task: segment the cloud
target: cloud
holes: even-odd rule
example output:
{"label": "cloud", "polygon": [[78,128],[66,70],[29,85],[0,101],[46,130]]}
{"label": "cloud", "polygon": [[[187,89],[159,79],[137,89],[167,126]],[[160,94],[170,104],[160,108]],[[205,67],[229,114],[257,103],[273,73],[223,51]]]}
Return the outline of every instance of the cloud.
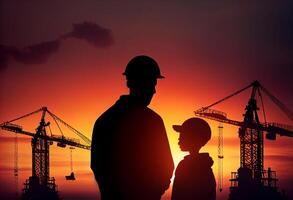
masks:
{"label": "cloud", "polygon": [[98,48],[101,47],[107,47],[113,44],[113,39],[111,31],[112,30],[106,29],[96,24],[89,22],[83,22],[85,23],[77,24],[73,24],[73,31],[63,36],[63,38],[70,38],[70,37],[84,40]]}
{"label": "cloud", "polygon": [[14,51],[16,50],[16,48],[3,45],[0,45],[0,70],[4,68],[6,65],[10,56],[12,56]]}
{"label": "cloud", "polygon": [[28,46],[20,49],[16,47],[10,46],[0,45],[0,70],[4,68],[7,64],[7,63],[11,58],[15,60],[24,64],[38,64],[45,63],[49,59],[51,55],[57,52],[59,48],[62,43],[62,41],[70,38],[74,38],[87,41],[90,44],[97,48],[106,48],[112,45],[114,42],[111,30],[104,28],[97,24],[89,22],[84,22],[79,24],[73,24],[73,30],[56,39],[51,41],[47,41],[40,43]]}
{"label": "cloud", "polygon": [[38,64],[46,62],[51,55],[57,51],[60,45],[60,40],[56,40],[52,41],[49,41],[33,45],[26,47],[22,49],[13,51],[12,54],[16,61],[21,62],[25,64]]}
{"label": "cloud", "polygon": [[59,48],[61,42],[58,38],[58,40],[51,41],[47,41],[42,43],[37,44],[28,46],[21,49],[19,49],[15,47],[10,46],[0,45],[0,70],[4,68],[7,64],[10,59],[13,59],[19,62],[26,64],[40,64],[46,62],[52,54],[56,52]]}

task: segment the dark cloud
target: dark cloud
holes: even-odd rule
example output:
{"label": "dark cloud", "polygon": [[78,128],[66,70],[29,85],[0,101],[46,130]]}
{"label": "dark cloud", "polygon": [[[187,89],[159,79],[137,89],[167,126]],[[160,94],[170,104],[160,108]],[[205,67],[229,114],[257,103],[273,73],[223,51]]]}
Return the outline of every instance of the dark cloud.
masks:
{"label": "dark cloud", "polygon": [[0,45],[0,71],[5,67],[7,63],[9,58],[13,55],[13,51],[14,53],[17,49],[16,48],[3,45]]}
{"label": "dark cloud", "polygon": [[61,43],[59,39],[57,40],[52,41],[48,41],[41,43],[37,44],[28,46],[21,49],[19,49],[15,47],[0,45],[0,70],[4,68],[7,64],[8,60],[12,58],[17,61],[26,64],[38,64],[46,62],[50,56],[58,50]]}
{"label": "dark cloud", "polygon": [[46,62],[50,56],[58,50],[60,45],[60,40],[55,40],[53,41],[49,41],[33,45],[29,46],[19,50],[15,50],[12,54],[16,61],[17,61],[21,62],[25,64],[38,64]]}
{"label": "dark cloud", "polygon": [[88,42],[96,47],[107,47],[113,44],[113,39],[111,31],[112,30],[106,29],[96,24],[89,22],[83,22],[85,23],[77,24],[73,24],[73,31],[62,37],[65,38],[71,37],[84,40]]}
{"label": "dark cloud", "polygon": [[42,42],[42,43],[31,45],[20,49],[16,47],[0,45],[0,70],[4,68],[9,60],[12,58],[19,62],[26,64],[39,64],[43,63],[47,61],[51,55],[57,52],[63,40],[70,38],[74,38],[87,41],[90,44],[97,48],[105,48],[111,46],[113,43],[113,38],[111,30],[102,27],[94,23],[89,22],[85,22],[80,24],[73,24],[73,31],[66,34],[55,40]]}

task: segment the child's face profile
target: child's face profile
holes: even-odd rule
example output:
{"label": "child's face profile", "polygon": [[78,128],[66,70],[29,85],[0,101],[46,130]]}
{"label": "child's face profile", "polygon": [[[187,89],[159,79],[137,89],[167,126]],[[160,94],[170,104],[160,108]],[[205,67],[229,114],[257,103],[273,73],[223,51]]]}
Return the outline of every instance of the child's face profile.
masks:
{"label": "child's face profile", "polygon": [[201,143],[198,139],[197,141],[193,136],[192,138],[190,133],[188,133],[180,132],[178,142],[179,148],[180,146],[181,151],[190,151],[188,152],[194,151],[198,151],[201,147],[203,145],[198,144]]}
{"label": "child's face profile", "polygon": [[185,134],[180,133],[179,135],[178,144],[182,152],[183,151],[188,151],[189,147],[188,149],[188,144],[187,139]]}

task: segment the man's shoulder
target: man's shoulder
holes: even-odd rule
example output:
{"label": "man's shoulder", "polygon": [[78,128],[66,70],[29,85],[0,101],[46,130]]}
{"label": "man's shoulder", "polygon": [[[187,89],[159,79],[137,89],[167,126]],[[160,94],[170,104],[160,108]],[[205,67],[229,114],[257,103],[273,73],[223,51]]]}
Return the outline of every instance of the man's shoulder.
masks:
{"label": "man's shoulder", "polygon": [[158,120],[162,120],[161,116],[153,110],[152,109],[148,107],[144,107],[143,110],[144,113],[150,117],[154,118]]}
{"label": "man's shoulder", "polygon": [[105,123],[107,124],[110,122],[125,120],[125,121],[129,120],[133,120],[138,122],[141,121],[145,121],[145,120],[149,122],[158,123],[162,122],[163,124],[163,120],[160,115],[150,108],[145,106],[134,106],[128,103],[122,102],[118,100],[117,102],[110,107],[104,112],[96,119],[95,126],[100,125]]}
{"label": "man's shoulder", "polygon": [[102,122],[111,120],[112,119],[113,119],[116,114],[115,113],[115,104],[114,104],[105,111],[96,119],[95,124],[96,125]]}

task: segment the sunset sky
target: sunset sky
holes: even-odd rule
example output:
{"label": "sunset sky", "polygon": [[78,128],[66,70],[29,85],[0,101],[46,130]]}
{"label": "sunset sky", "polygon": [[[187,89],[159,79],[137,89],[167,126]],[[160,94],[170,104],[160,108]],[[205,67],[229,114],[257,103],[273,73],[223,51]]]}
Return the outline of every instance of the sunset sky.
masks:
{"label": "sunset sky", "polygon": [[[172,129],[172,124],[180,124],[187,119],[194,116],[193,112],[200,107],[208,105],[246,86],[255,80],[259,80],[261,84],[284,103],[293,111],[293,2],[288,0],[246,1],[218,1],[214,0],[196,1],[188,0],[150,1],[127,0],[123,1],[107,0],[48,0],[38,1],[0,0],[0,123],[33,111],[45,105],[54,113],[90,138],[95,119],[118,99],[121,94],[127,94],[128,90],[122,73],[129,60],[136,55],[145,54],[151,56],[159,63],[162,73],[166,78],[158,81],[157,90],[150,107],[162,116],[168,135],[174,161],[177,165],[185,154],[181,152],[177,144],[178,136]],[[98,199],[98,188],[89,167],[89,151],[76,149],[73,153],[75,173],[78,179],[74,182],[66,182],[63,177],[70,172],[69,157],[69,148],[61,149],[53,145],[51,149],[51,176],[55,176],[61,196],[66,200],[83,198],[89,200]],[[265,141],[265,168],[270,167],[277,172],[280,188],[286,190],[292,199],[293,161],[293,138],[278,137],[276,141]],[[13,174],[14,134],[0,130],[0,179],[1,183],[0,196],[13,196],[16,189]],[[219,199],[224,199],[228,196],[230,172],[239,168],[239,141],[236,127],[224,124],[224,192],[218,195]],[[19,182],[19,191],[23,188],[22,184],[31,174],[31,153],[30,138],[19,135],[19,160],[20,173]],[[228,113],[228,118],[242,121],[244,109],[250,95],[250,90],[214,108]],[[291,121],[264,95],[265,110],[269,121],[293,125]],[[217,178],[217,122],[208,121],[212,128],[212,139],[202,151],[208,151],[214,159],[213,170]],[[23,127],[33,131],[39,123],[35,117],[19,122]],[[163,197],[170,200],[170,190]]]}

